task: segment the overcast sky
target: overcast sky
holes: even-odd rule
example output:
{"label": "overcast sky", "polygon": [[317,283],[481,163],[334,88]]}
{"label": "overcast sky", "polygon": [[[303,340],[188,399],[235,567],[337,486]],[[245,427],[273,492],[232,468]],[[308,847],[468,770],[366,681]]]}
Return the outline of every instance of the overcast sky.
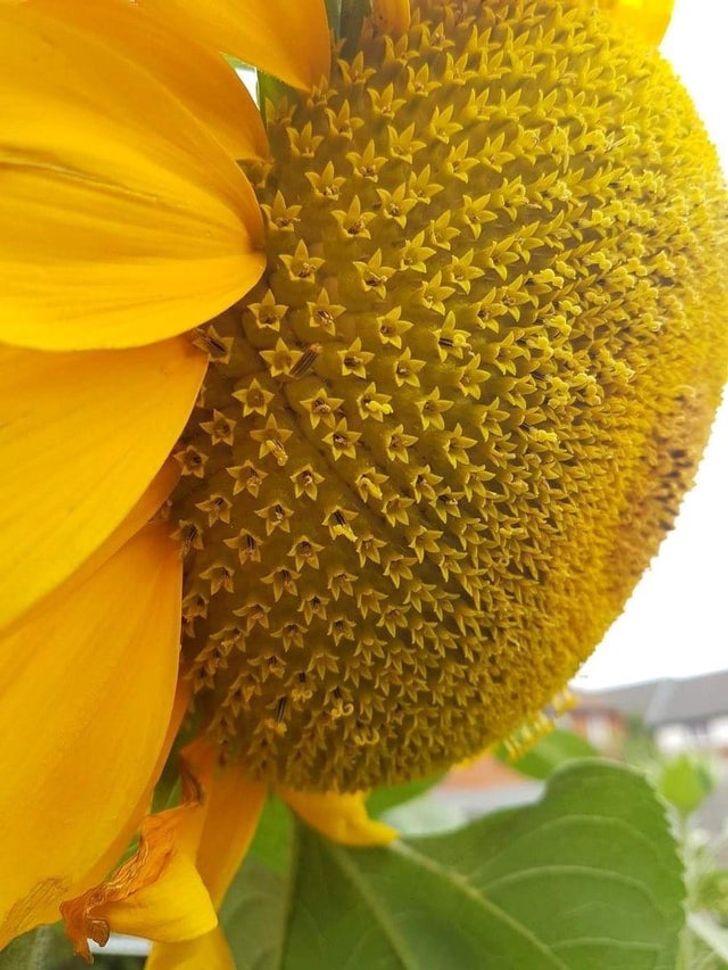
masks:
{"label": "overcast sky", "polygon": [[[725,404],[718,418],[693,491],[686,497],[676,528],[665,541],[657,558],[639,585],[625,611],[573,683],[581,690],[596,689],[661,677],[685,677],[728,667],[728,408]],[[674,18],[662,49],[677,69],[694,98],[728,171],[728,57],[724,46],[728,30],[728,2],[724,0],[677,0]]]}

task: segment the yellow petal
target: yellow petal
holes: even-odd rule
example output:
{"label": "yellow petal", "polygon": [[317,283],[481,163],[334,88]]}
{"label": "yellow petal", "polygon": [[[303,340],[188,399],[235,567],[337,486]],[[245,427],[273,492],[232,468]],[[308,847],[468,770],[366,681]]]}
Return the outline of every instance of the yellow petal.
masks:
{"label": "yellow petal", "polygon": [[[69,591],[81,584],[119,550],[151,520],[171,494],[180,479],[180,465],[171,457],[164,464],[140,498],[122,522],[94,552],[72,575],[64,584],[64,594],[68,595]],[[178,693],[187,696],[190,692],[182,680],[178,686]],[[22,622],[22,617],[14,622]],[[5,630],[12,629],[12,625]]]}
{"label": "yellow petal", "polygon": [[[187,678],[179,676],[172,711],[157,761],[140,798],[110,846],[96,861],[89,873],[79,882],[61,907],[61,912],[66,914],[68,935],[77,941],[85,940],[87,936],[96,939],[96,928],[100,931],[99,936],[103,936],[109,923],[113,923],[113,929],[122,932],[121,925],[130,925],[123,912],[119,920],[116,912],[106,911],[104,923],[88,926],[89,908],[78,904],[80,896],[84,901],[89,899],[88,887],[96,887],[96,893],[105,889],[104,884],[98,885],[117,864],[144,822],[151,807],[153,792],[168,758],[173,743],[188,708],[191,695],[191,685]],[[197,846],[198,838],[191,842],[188,836],[200,828],[196,817],[204,813],[198,800],[189,809],[189,803],[176,813],[173,829],[175,850],[182,849],[186,854],[183,860],[173,859],[174,868],[166,875],[166,886],[173,885],[179,878],[184,880],[183,886],[194,880],[193,892],[198,892],[200,880],[191,860]],[[145,889],[141,895],[142,911],[147,923],[144,931],[151,931],[150,914],[156,923],[171,926],[178,912],[166,905],[164,897],[160,901],[153,888]],[[132,913],[138,910],[139,898],[135,897],[128,903]],[[121,899],[122,910],[127,900]],[[155,905],[149,914],[150,903]]]}
{"label": "yellow petal", "polygon": [[220,906],[231,881],[239,868],[253,838],[267,793],[266,786],[249,780],[242,768],[235,759],[223,765],[218,765],[216,749],[212,743],[202,739],[195,742],[182,752],[183,759],[196,777],[201,778],[204,791],[205,817],[197,852],[197,865],[216,907]]}
{"label": "yellow petal", "polygon": [[169,454],[192,409],[206,365],[205,358],[182,337],[148,347],[122,351],[55,354],[0,347],[0,446],[5,468],[0,484],[0,630],[63,581],[110,535],[136,503]]}
{"label": "yellow petal", "polygon": [[271,74],[296,88],[311,89],[330,73],[330,40],[324,0],[246,0],[145,0],[145,6],[163,18],[165,14],[174,17],[176,23],[186,25],[188,32],[210,46],[240,59]]}
{"label": "yellow petal", "polygon": [[220,907],[227,889],[243,861],[255,833],[267,792],[265,786],[247,781],[234,767],[223,772],[213,788],[197,857],[197,865],[216,907]]}
{"label": "yellow petal", "polygon": [[611,14],[617,21],[638,32],[644,40],[657,46],[662,39],[670,23],[674,5],[674,0],[600,0],[601,6]]}
{"label": "yellow petal", "polygon": [[[241,765],[233,760],[223,765],[219,764],[217,748],[202,737],[181,752],[187,776],[201,787],[204,818],[194,833],[197,838],[196,865],[216,908],[220,907],[230,883],[240,867],[253,838],[267,793],[267,787],[248,780]],[[223,933],[217,930],[188,944],[161,944],[154,947],[146,970],[187,969],[192,970],[235,970]]]}
{"label": "yellow petal", "polygon": [[364,793],[343,794],[329,793],[307,793],[285,789],[278,792],[287,803],[307,824],[316,829],[332,841],[343,844],[355,846],[369,846],[386,845],[398,837],[396,830],[386,824],[370,818],[366,809]]}
{"label": "yellow petal", "polygon": [[[150,809],[154,789],[160,777],[181,724],[188,709],[192,691],[190,681],[184,677],[178,677],[173,706],[167,726],[163,743],[159,751],[156,763],[145,788],[129,816],[106,851],[96,859],[91,869],[69,892],[69,897],[75,897],[100,881],[112,870],[128,847]],[[59,596],[65,599],[108,559],[129,539],[138,532],[139,528],[166,498],[178,477],[170,461],[165,466],[132,512],[104,545],[89,561],[64,584]]]}
{"label": "yellow petal", "polygon": [[[116,49],[123,48],[134,62],[148,70],[203,122],[210,128],[227,151],[235,158],[266,158],[269,153],[266,132],[257,106],[231,66],[215,51],[201,44],[190,34],[176,28],[168,11],[163,20],[150,16],[141,4],[131,4],[124,0],[109,0],[105,3],[80,3],[73,11],[74,22],[90,33],[112,35]],[[33,0],[50,12],[67,11],[68,0]]]}
{"label": "yellow petal", "polygon": [[57,18],[43,4],[0,4],[0,112],[4,131],[13,133],[0,149],[0,265],[4,284],[0,290],[0,341],[51,350],[124,347],[151,343],[188,330],[214,316],[244,294],[260,276],[264,266],[262,224],[258,204],[246,178],[218,140],[165,83],[134,60],[127,46],[115,44],[113,29],[87,30],[78,13],[86,4],[66,4]]}
{"label": "yellow petal", "polygon": [[69,898],[74,898],[101,881],[115,867],[137,833],[150,810],[154,789],[160,777],[183,719],[187,711],[192,692],[190,682],[183,676],[178,679],[172,712],[168,723],[164,741],[160,750],[156,763],[145,788],[125,823],[119,830],[115,839],[104,853],[98,857],[90,871],[78,883],[69,894]]}
{"label": "yellow petal", "polygon": [[372,7],[372,16],[377,27],[381,30],[396,36],[406,32],[410,25],[411,14],[410,5],[410,0],[374,0]]}
{"label": "yellow petal", "polygon": [[141,830],[139,849],[110,879],[60,907],[76,953],[89,960],[88,938],[102,945],[107,942],[111,931],[141,936],[157,941],[181,941],[205,935],[217,926],[217,916],[208,893],[180,836],[189,816],[199,810],[199,805],[185,804],[179,807],[147,818]]}
{"label": "yellow petal", "polygon": [[145,970],[236,970],[235,963],[222,930],[218,928],[205,936],[187,942],[155,945],[145,965]]}
{"label": "yellow petal", "polygon": [[0,873],[0,947],[14,936],[35,925],[57,918],[58,905],[69,896],[118,837],[147,787],[163,746],[174,699],[180,630],[181,565],[177,547],[168,537],[165,525],[149,525],[68,597],[61,587],[10,634],[0,639],[0,735],[4,740],[0,755]]}

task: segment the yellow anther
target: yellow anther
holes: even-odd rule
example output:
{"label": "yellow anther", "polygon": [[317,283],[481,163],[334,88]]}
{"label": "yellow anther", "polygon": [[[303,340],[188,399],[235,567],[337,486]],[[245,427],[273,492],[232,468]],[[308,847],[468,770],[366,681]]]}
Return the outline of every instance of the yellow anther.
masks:
{"label": "yellow anther", "polygon": [[289,459],[284,446],[285,442],[290,438],[293,433],[290,429],[278,424],[278,420],[274,414],[269,414],[264,427],[255,429],[250,431],[250,437],[260,444],[258,455],[261,459],[270,454],[280,466],[285,465]]}
{"label": "yellow anther", "polygon": [[232,505],[231,500],[225,496],[220,494],[214,494],[207,499],[196,504],[196,508],[207,513],[208,519],[208,525],[212,526],[219,521],[230,525],[230,512]]}
{"label": "yellow anther", "polygon": [[240,564],[243,565],[247,562],[261,562],[261,547],[263,540],[256,534],[244,528],[236,537],[224,540],[224,544],[238,553]]}
{"label": "yellow anther", "polygon": [[228,466],[227,473],[234,479],[233,492],[234,497],[243,491],[247,491],[253,497],[257,497],[262,483],[269,473],[256,467],[252,462],[248,460],[244,464],[237,466]]}

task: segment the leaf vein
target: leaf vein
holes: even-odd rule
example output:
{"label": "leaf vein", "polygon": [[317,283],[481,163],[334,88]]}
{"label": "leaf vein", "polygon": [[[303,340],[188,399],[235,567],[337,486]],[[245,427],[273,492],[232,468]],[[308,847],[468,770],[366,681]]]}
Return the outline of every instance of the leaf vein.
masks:
{"label": "leaf vein", "polygon": [[568,966],[561,961],[544,942],[539,939],[531,930],[517,919],[486,898],[461,875],[455,879],[451,871],[444,868],[431,858],[418,852],[410,845],[400,842],[393,845],[392,849],[415,864],[436,874],[446,882],[496,919],[527,941],[544,956],[550,960],[550,965],[558,970],[569,970]]}

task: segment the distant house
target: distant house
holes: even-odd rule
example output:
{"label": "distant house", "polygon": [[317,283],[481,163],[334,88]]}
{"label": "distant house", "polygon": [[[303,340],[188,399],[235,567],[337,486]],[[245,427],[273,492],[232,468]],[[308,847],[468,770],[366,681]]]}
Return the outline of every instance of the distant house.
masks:
{"label": "distant house", "polygon": [[728,670],[686,679],[652,681],[609,690],[577,693],[577,705],[568,717],[572,727],[584,735],[602,750],[611,747],[616,735],[621,735],[631,719],[637,719],[653,732],[659,746],[667,751],[677,751],[685,748],[710,750],[728,755]]}
{"label": "distant house", "polygon": [[[708,752],[728,760],[728,671],[682,680],[664,680],[641,683],[625,687],[595,692],[576,692],[576,706],[559,720],[559,725],[582,734],[605,756],[623,758],[625,740],[629,732],[634,735],[636,725],[643,725],[666,755],[688,750]],[[437,792],[440,798],[463,808],[468,814],[476,815],[488,810],[533,800],[541,791],[541,783],[525,778],[508,765],[487,754],[482,758],[452,770]],[[712,826],[718,832],[726,815],[723,795]]]}

